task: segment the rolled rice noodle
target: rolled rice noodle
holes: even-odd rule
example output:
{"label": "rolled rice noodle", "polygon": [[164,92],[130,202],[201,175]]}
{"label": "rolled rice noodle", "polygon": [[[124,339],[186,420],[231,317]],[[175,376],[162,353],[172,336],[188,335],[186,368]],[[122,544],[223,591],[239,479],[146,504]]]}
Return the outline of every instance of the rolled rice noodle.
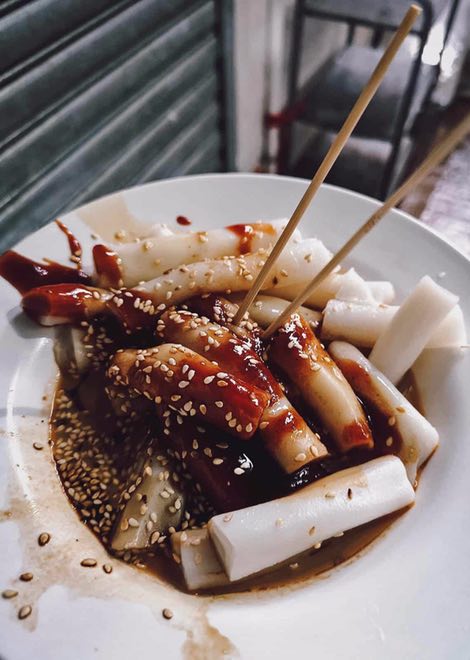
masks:
{"label": "rolled rice noodle", "polygon": [[[364,348],[371,348],[389,325],[400,307],[381,304],[374,304],[358,302],[346,302],[338,300],[330,300],[324,309],[321,333],[322,338],[328,341],[336,339],[343,340]],[[467,338],[462,308],[457,304],[445,317],[434,332],[427,343],[426,348],[458,347],[467,344]]]}
{"label": "rolled rice noodle", "polygon": [[219,559],[209,535],[207,528],[174,533],[171,537],[172,549],[180,560],[187,588],[192,591],[217,587],[227,585],[229,580]]}
{"label": "rolled rice noodle", "polygon": [[392,383],[396,384],[413,364],[447,315],[458,304],[458,297],[435,283],[429,276],[425,276],[418,283],[415,288],[404,301],[385,330],[379,337],[370,355],[370,360]]}
{"label": "rolled rice noodle", "polygon": [[[346,286],[350,287],[349,292],[354,287],[358,290],[359,276],[353,268],[344,273],[334,272],[327,277],[313,292],[304,302],[304,306],[311,307],[322,310],[329,300],[336,297],[340,290],[347,291]],[[292,301],[314,276],[304,272],[304,277],[293,285],[280,286],[275,289],[269,289],[265,292],[269,295],[274,295]]]}
{"label": "rolled rice noodle", "polygon": [[394,301],[395,297],[395,292],[394,287],[392,283],[388,281],[366,281],[368,287],[375,301],[379,303],[390,304]]}
{"label": "rolled rice noodle", "polygon": [[[205,293],[247,291],[262,268],[266,259],[267,251],[260,251],[242,256],[211,259],[171,270],[167,274],[146,282],[137,289],[151,294],[154,304],[168,306],[181,302],[189,297]],[[330,253],[324,245],[316,239],[308,239],[299,243],[291,243],[280,255],[269,275],[266,285],[275,290],[281,283],[296,284],[306,277],[313,277],[330,259]]]}
{"label": "rolled rice noodle", "polygon": [[438,443],[438,434],[436,430],[426,419],[386,377],[353,346],[344,342],[333,342],[329,347],[329,351],[342,371],[357,395],[366,402],[370,403],[389,421],[391,438],[398,436],[400,442],[398,454],[405,465],[410,482],[414,484],[416,478],[417,470],[435,449]]}
{"label": "rolled rice noodle", "polygon": [[415,498],[414,491],[407,478],[405,469],[400,459],[393,456],[384,456],[364,464],[338,472],[303,488],[288,496],[227,514],[218,515],[209,520],[208,529],[220,559],[231,581],[240,579],[276,565],[336,535],[412,504]]}
{"label": "rolled rice noodle", "polygon": [[[254,320],[261,328],[266,328],[282,313],[289,303],[285,300],[276,296],[258,295],[255,302],[251,305],[248,311],[250,318]],[[322,318],[321,313],[308,308],[309,307],[300,306],[298,311],[300,315],[304,317],[313,329],[317,328]],[[230,298],[239,305],[244,297],[242,294],[233,294]]]}
{"label": "rolled rice noodle", "polygon": [[[130,549],[139,550],[147,548],[158,542],[160,536],[165,534],[170,526],[179,527],[185,507],[185,496],[183,492],[174,481],[170,481],[167,461],[162,462],[154,455],[146,460],[138,458],[129,482],[129,486],[134,485],[139,476],[143,479],[132,493],[130,498],[126,503],[116,523],[111,543],[113,550],[123,550]],[[165,490],[171,493],[170,498],[164,499],[160,494]],[[181,502],[178,510],[174,505],[177,499]],[[143,501],[146,505],[142,514]]]}
{"label": "rolled rice noodle", "polygon": [[[142,281],[150,280],[161,275],[167,271],[183,264],[187,265],[207,259],[211,259],[227,256],[238,256],[247,252],[247,244],[239,234],[227,227],[223,227],[204,232],[172,233],[168,235],[162,234],[141,241],[114,247],[116,252],[121,261],[122,278],[125,286],[132,287]],[[255,252],[262,248],[267,249],[276,241],[286,224],[287,220],[277,220],[269,223],[256,223],[245,226],[253,227],[253,231],[249,238],[249,252]],[[300,240],[301,236],[297,230],[291,238],[291,242]]]}

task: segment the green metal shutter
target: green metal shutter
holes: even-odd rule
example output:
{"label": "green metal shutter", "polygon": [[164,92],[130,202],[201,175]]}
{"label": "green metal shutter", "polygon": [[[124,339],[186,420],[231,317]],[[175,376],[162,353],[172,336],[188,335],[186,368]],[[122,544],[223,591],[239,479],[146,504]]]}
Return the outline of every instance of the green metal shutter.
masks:
{"label": "green metal shutter", "polygon": [[10,0],[0,4],[0,251],[24,235],[49,221],[65,210],[117,189],[160,178],[207,171],[221,171],[232,168],[231,37],[231,0],[35,0],[28,2]]}

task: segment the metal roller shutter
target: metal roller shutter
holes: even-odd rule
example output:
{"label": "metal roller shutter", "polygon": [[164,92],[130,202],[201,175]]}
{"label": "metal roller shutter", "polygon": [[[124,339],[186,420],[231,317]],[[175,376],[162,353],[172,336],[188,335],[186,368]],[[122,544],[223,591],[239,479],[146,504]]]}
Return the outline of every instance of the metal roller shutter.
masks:
{"label": "metal roller shutter", "polygon": [[10,0],[0,4],[0,251],[32,230],[46,223],[65,210],[117,189],[159,178],[199,172],[232,169],[233,122],[232,117],[231,37],[231,0],[35,0],[28,2]]}

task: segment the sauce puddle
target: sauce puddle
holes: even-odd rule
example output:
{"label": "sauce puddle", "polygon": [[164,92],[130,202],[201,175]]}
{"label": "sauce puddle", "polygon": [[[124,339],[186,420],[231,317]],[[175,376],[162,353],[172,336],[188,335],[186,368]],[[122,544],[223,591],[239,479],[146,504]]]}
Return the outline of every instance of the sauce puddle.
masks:
{"label": "sauce puddle", "polygon": [[[172,556],[171,550],[166,543],[141,552],[123,551],[116,552],[111,547],[112,534],[119,512],[120,497],[129,476],[129,466],[135,456],[144,451],[152,433],[144,421],[127,426],[121,418],[116,425],[116,418],[104,390],[104,381],[96,377],[82,384],[80,393],[68,394],[59,386],[56,393],[50,424],[52,451],[58,474],[65,492],[81,521],[91,529],[110,554],[153,575],[182,592],[186,592],[182,572]],[[200,592],[203,596],[259,591],[305,583],[354,558],[383,533],[404,511],[400,511],[347,532],[341,537],[324,542],[321,548],[307,551],[275,569],[224,587]],[[409,374],[400,386],[412,403],[422,411],[422,407],[414,378]],[[333,460],[329,472],[339,469]],[[349,467],[343,464],[338,467]]]}

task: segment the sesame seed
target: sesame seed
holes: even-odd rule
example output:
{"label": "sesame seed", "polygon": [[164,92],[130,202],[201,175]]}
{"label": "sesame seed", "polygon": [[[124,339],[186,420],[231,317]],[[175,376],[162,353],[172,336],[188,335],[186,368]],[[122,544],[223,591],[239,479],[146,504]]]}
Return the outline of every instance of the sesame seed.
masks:
{"label": "sesame seed", "polygon": [[43,532],[38,537],[38,544],[41,546],[45,546],[50,540],[51,536],[49,533]]}
{"label": "sesame seed", "polygon": [[284,525],[284,520],[281,518],[277,518],[275,522],[276,527],[283,527]]}
{"label": "sesame seed", "polygon": [[289,568],[292,570],[295,570],[299,568],[299,564],[296,562],[289,564]]}
{"label": "sesame seed", "polygon": [[178,387],[181,389],[183,389],[190,385],[189,381],[181,381],[178,383]]}
{"label": "sesame seed", "polygon": [[156,543],[159,539],[160,535],[160,532],[158,531],[154,531],[150,537],[150,544],[152,545]]}
{"label": "sesame seed", "polygon": [[34,576],[33,575],[31,572],[24,572],[26,573],[22,573],[19,577],[20,580],[24,582],[28,582],[32,580]]}
{"label": "sesame seed", "polygon": [[215,401],[215,403],[216,407],[221,408],[222,408],[224,404],[223,403],[222,401],[218,400],[219,401]]}
{"label": "sesame seed", "polygon": [[236,467],[234,470],[234,474],[238,475],[242,475],[244,474],[244,470],[241,468],[240,467]]}
{"label": "sesame seed", "polygon": [[322,544],[320,543],[322,542],[319,542],[313,545],[314,549],[318,549],[316,550],[320,549]]}
{"label": "sesame seed", "polygon": [[231,513],[224,515],[223,520],[225,522],[230,522],[232,520],[233,516],[233,514]]}
{"label": "sesame seed", "polygon": [[18,613],[18,617],[21,621],[22,620],[26,618],[29,617],[32,612],[32,606],[30,605],[26,605],[21,607]]}
{"label": "sesame seed", "polygon": [[80,562],[81,566],[86,567],[96,567],[97,563],[96,559],[92,558],[85,558]]}
{"label": "sesame seed", "polygon": [[392,446],[393,442],[393,437],[391,436],[387,438],[385,442],[386,446],[388,447]]}
{"label": "sesame seed", "polygon": [[112,565],[108,564],[103,564],[102,568],[103,570],[106,574],[110,574],[111,573],[113,569]]}
{"label": "sesame seed", "polygon": [[214,465],[219,465],[223,463],[223,459],[219,458],[214,458],[212,462],[213,462]]}
{"label": "sesame seed", "polygon": [[301,452],[295,456],[295,461],[300,462],[301,462],[305,461],[307,457],[305,453],[303,452]]}
{"label": "sesame seed", "polygon": [[173,614],[172,610],[168,608],[164,608],[162,611],[162,614],[164,618],[168,620],[172,619],[174,615]]}
{"label": "sesame seed", "polygon": [[261,422],[259,425],[259,429],[262,430],[264,430],[269,424],[269,422],[264,421],[266,422]]}
{"label": "sesame seed", "polygon": [[212,383],[212,382],[215,378],[215,376],[209,376],[205,378],[204,377],[203,383],[208,385],[208,384]]}
{"label": "sesame seed", "polygon": [[394,426],[396,424],[396,420],[395,416],[390,416],[388,420],[388,425],[390,426]]}
{"label": "sesame seed", "polygon": [[40,451],[44,448],[43,444],[36,442],[34,442],[33,445],[32,445],[35,450]]}
{"label": "sesame seed", "polygon": [[3,591],[2,592],[2,598],[7,599],[11,599],[17,596],[19,592],[11,589],[7,589]]}
{"label": "sesame seed", "polygon": [[220,387],[226,387],[228,386],[228,382],[222,380],[218,380],[220,381],[217,381],[217,386]]}

